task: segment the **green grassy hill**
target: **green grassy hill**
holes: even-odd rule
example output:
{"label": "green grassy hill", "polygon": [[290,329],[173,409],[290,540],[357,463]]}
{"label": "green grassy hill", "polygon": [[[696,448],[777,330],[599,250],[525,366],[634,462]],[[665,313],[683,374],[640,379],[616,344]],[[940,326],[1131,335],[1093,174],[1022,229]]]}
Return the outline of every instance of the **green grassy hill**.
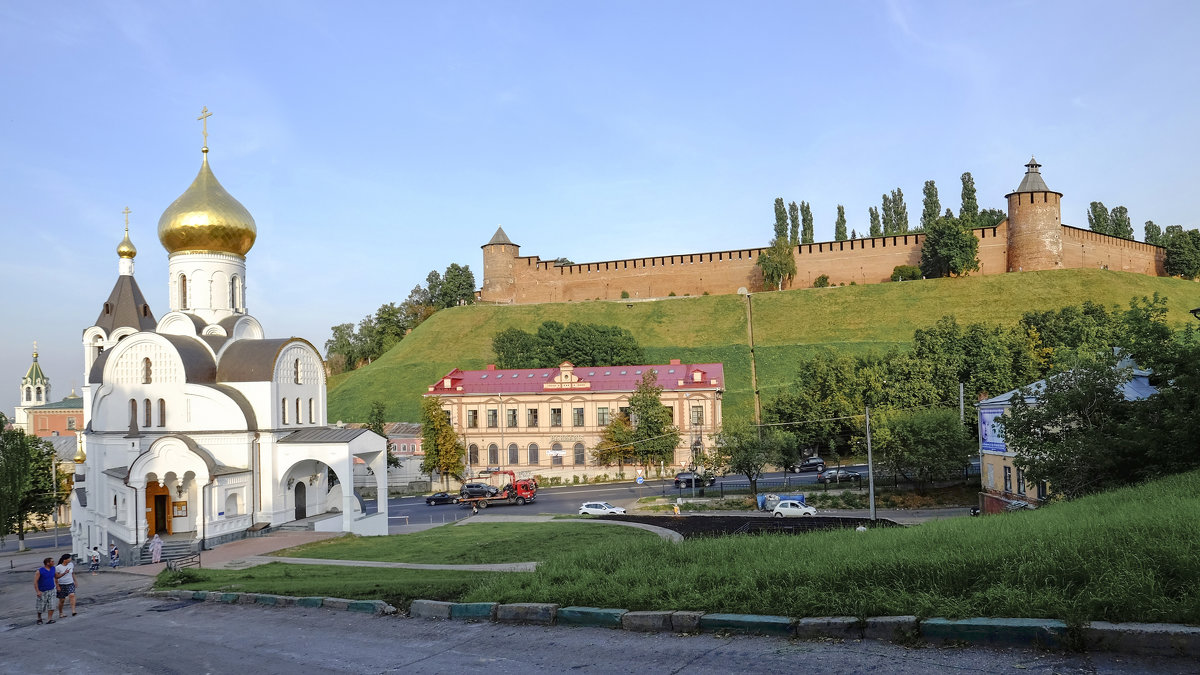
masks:
{"label": "green grassy hill", "polygon": [[[759,389],[765,395],[790,384],[797,360],[826,345],[858,352],[908,345],[915,329],[929,325],[945,314],[954,314],[960,322],[1015,323],[1026,310],[1057,308],[1086,301],[1126,307],[1132,297],[1159,293],[1168,299],[1169,321],[1178,327],[1193,320],[1187,311],[1200,305],[1200,283],[1111,271],[1082,269],[775,292],[757,293],[751,298]],[[752,408],[746,298],[738,296],[676,297],[652,302],[605,301],[511,306],[468,306],[439,311],[371,365],[329,379],[329,420],[364,422],[372,401],[384,401],[389,421],[419,421],[419,399],[428,386],[453,368],[477,369],[495,361],[490,342],[495,333],[513,326],[531,331],[547,320],[618,325],[631,331],[642,344],[651,363],[665,363],[673,357],[687,362],[721,362],[725,364],[727,412]]]}

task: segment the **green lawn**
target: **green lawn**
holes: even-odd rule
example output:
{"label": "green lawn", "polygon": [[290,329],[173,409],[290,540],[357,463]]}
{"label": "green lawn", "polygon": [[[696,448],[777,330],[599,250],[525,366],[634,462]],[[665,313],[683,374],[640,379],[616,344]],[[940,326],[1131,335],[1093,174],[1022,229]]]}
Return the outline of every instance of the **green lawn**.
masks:
{"label": "green lawn", "polygon": [[[990,321],[1013,324],[1027,310],[1057,308],[1090,300],[1106,305],[1127,306],[1131,298],[1159,292],[1168,298],[1169,321],[1177,326],[1193,320],[1186,312],[1200,304],[1200,283],[1103,270],[1084,269],[1023,273],[832,288],[759,293],[752,296],[759,388],[767,396],[792,383],[797,362],[826,345],[858,353],[908,346],[914,329],[930,325],[945,314],[954,314],[962,322]],[[466,306],[440,311],[371,365],[329,379],[329,419],[363,423],[373,400],[384,401],[388,421],[419,421],[419,400],[428,385],[453,368],[478,369],[493,361],[492,335],[511,326],[532,330],[547,320],[612,324],[629,329],[643,345],[650,362],[664,363],[673,357],[689,362],[724,362],[728,389],[723,403],[727,414],[753,409],[745,298],[737,296],[701,296],[632,303],[602,301],[511,306]]]}
{"label": "green lawn", "polygon": [[551,523],[477,523],[443,526],[411,534],[383,537],[363,537],[348,535],[278,551],[273,556],[433,564],[473,564],[541,561],[554,552],[569,548],[617,549],[659,537],[647,531],[606,524]]}
{"label": "green lawn", "polygon": [[[609,527],[574,524],[571,537],[539,539],[537,555],[513,555],[512,560],[542,559],[533,573],[465,573],[273,564],[241,571],[188,570],[159,575],[158,587],[384,599],[403,608],[411,598],[497,602],[538,602],[645,610],[693,610],[798,616],[877,615],[1043,617],[1078,622],[1102,620],[1200,624],[1200,471],[1032,511],[930,522],[917,527],[788,535],[737,536],[670,543],[644,533],[619,540],[584,539]],[[498,524],[476,531],[475,544],[503,541],[523,547],[533,540],[523,525],[550,531],[572,523]],[[347,557],[360,540],[334,540],[321,555]],[[371,545],[404,547],[409,534],[371,540]]]}

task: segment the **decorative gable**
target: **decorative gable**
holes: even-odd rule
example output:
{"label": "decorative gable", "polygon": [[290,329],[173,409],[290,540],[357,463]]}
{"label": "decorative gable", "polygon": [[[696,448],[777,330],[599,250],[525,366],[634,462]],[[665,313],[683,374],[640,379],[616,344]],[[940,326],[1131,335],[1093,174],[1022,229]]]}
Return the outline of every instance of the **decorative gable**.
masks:
{"label": "decorative gable", "polygon": [[587,390],[591,388],[591,383],[580,379],[573,371],[574,367],[570,362],[564,361],[559,368],[559,374],[543,385],[543,390]]}

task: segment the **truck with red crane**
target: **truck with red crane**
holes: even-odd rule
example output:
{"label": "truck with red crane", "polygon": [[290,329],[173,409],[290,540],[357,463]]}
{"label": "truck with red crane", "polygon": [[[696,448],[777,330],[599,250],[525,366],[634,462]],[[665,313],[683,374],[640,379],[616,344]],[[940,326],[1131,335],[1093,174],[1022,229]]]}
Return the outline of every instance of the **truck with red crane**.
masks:
{"label": "truck with red crane", "polygon": [[[488,483],[473,482],[464,484],[460,492],[459,502],[462,506],[482,509],[492,505],[525,505],[536,500],[537,484],[535,479],[518,479],[513,471],[494,470],[487,472]],[[501,480],[495,480],[497,476]]]}

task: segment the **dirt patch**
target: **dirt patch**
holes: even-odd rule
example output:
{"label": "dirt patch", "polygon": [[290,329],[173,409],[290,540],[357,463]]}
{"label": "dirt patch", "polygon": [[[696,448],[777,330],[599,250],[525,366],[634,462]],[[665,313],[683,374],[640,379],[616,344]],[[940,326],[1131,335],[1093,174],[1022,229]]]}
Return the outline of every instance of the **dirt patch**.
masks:
{"label": "dirt patch", "polygon": [[685,539],[704,537],[726,536],[736,534],[785,533],[795,534],[836,529],[854,529],[861,525],[867,527],[899,527],[897,523],[884,519],[873,521],[867,518],[821,516],[783,519],[764,516],[660,516],[626,515],[622,516],[604,516],[600,519],[647,524],[664,528],[680,533]]}

